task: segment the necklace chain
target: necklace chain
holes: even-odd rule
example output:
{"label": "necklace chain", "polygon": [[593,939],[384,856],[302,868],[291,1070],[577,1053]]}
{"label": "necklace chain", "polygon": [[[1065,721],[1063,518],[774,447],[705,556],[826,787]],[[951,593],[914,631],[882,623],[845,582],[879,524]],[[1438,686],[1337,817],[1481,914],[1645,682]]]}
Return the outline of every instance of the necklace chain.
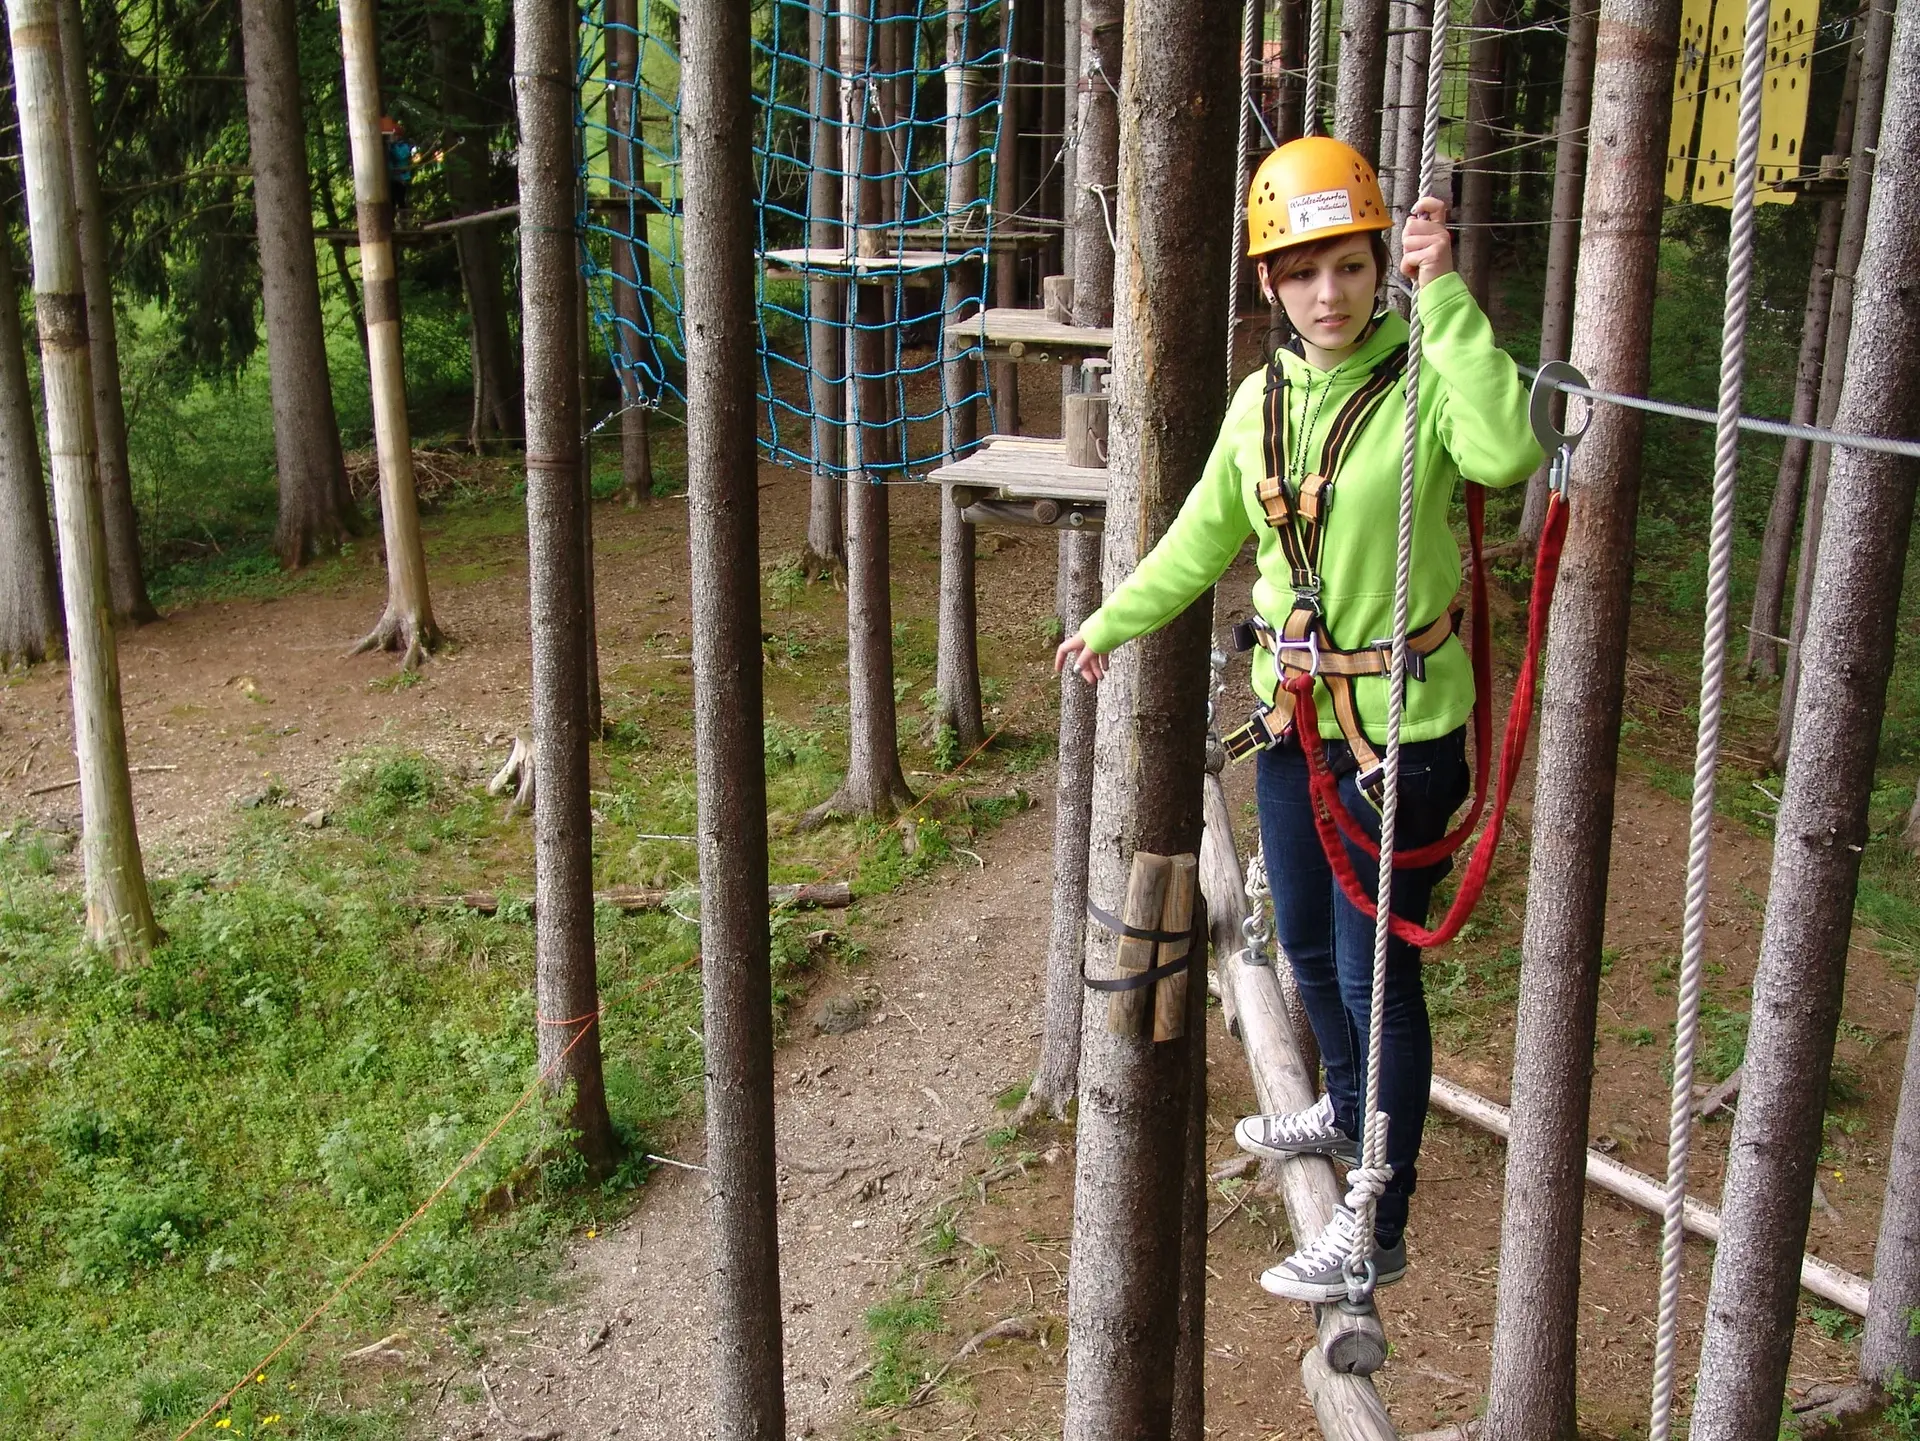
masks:
{"label": "necklace chain", "polygon": [[1331,375],[1316,398],[1311,375],[1306,382],[1307,394],[1302,406],[1302,412],[1305,423],[1296,433],[1288,462],[1289,474],[1287,478],[1296,490],[1307,473],[1306,461],[1321,410],[1335,384]]}

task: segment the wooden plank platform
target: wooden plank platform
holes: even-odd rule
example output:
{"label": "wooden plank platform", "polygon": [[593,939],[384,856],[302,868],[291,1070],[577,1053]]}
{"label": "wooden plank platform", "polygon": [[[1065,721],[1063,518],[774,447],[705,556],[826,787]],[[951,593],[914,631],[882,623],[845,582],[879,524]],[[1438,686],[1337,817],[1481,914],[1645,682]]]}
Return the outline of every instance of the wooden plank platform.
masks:
{"label": "wooden plank platform", "polygon": [[1067,465],[1063,439],[997,435],[987,437],[979,448],[961,460],[934,470],[928,479],[956,489],[964,508],[980,510],[968,519],[1073,527],[1097,527],[1103,522],[1108,486],[1108,471]]}
{"label": "wooden plank platform", "polygon": [[1051,320],[1042,308],[990,308],[947,327],[948,335],[971,344],[982,344],[988,361],[1071,364],[1090,356],[1103,356],[1110,352],[1114,343],[1112,327],[1078,327]]}
{"label": "wooden plank platform", "polygon": [[903,274],[910,280],[923,276],[929,282],[938,282],[943,271],[968,259],[964,254],[952,255],[936,250],[904,250],[872,255],[852,254],[843,247],[802,247],[761,252],[770,278],[851,277],[858,281],[889,282]]}
{"label": "wooden plank platform", "polygon": [[953,249],[979,250],[983,246],[993,252],[1017,252],[1046,245],[1057,239],[1057,232],[996,228],[990,238],[977,230],[946,230],[936,226],[909,226],[890,230],[889,234],[898,235],[907,245],[919,242],[945,245]]}

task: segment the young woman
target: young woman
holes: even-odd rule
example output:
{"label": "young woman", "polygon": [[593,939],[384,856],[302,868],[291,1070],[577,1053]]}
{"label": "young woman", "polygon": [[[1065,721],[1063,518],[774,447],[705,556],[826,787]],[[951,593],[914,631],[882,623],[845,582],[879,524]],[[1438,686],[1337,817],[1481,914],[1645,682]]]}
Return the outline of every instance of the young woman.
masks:
{"label": "young woman", "polygon": [[[1235,1133],[1244,1149],[1272,1157],[1315,1152],[1355,1162],[1366,1079],[1374,925],[1349,902],[1330,871],[1314,822],[1308,768],[1292,724],[1293,698],[1276,680],[1312,673],[1327,758],[1347,810],[1377,840],[1386,704],[1386,638],[1391,636],[1404,425],[1406,322],[1383,305],[1390,220],[1372,167],[1346,144],[1314,136],[1277,149],[1255,175],[1249,206],[1249,242],[1267,298],[1283,309],[1292,337],[1234,396],[1202,478],[1158,546],[1056,654],[1056,671],[1069,665],[1095,684],[1115,647],[1167,624],[1219,578],[1251,535],[1258,537],[1253,685],[1263,705],[1249,726],[1226,738],[1230,752],[1258,751],[1257,806],[1279,942],[1291,965],[1323,1060],[1327,1094],[1307,1112],[1246,1118]],[[1527,393],[1453,265],[1444,204],[1422,199],[1405,226],[1402,272],[1416,278],[1423,329],[1408,674],[1401,732],[1396,843],[1403,852],[1438,840],[1470,789],[1464,735],[1475,697],[1471,667],[1449,615],[1463,570],[1448,518],[1457,479],[1504,487],[1528,477],[1543,458],[1528,426]],[[1376,1285],[1398,1280],[1406,1267],[1403,1236],[1426,1112],[1433,1057],[1418,949],[1394,939],[1388,955],[1380,1093],[1392,1177],[1375,1210]],[[1315,1303],[1342,1297],[1356,1217],[1343,1208],[1327,1231],[1261,1278],[1269,1292]],[[1396,874],[1392,911],[1424,926],[1433,890],[1451,862]],[[1376,864],[1348,847],[1367,895],[1375,893]]]}

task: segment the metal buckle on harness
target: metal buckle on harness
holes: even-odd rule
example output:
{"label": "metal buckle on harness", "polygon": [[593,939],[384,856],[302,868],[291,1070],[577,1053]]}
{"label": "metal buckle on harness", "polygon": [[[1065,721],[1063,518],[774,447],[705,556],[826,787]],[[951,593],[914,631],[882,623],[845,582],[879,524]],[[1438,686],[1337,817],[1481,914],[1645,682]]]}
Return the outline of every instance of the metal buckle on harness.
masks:
{"label": "metal buckle on harness", "polygon": [[1271,748],[1279,743],[1279,737],[1275,736],[1267,722],[1268,711],[1264,707],[1254,711],[1246,724],[1221,738],[1222,748],[1230,760],[1238,761],[1255,752]]}
{"label": "metal buckle on harness", "polygon": [[[1409,679],[1422,682],[1426,679],[1425,656],[1413,650],[1409,643],[1406,654],[1406,674]],[[1392,652],[1394,643],[1392,638],[1377,638],[1370,643],[1369,648],[1379,653],[1383,661],[1383,677],[1391,677]]]}
{"label": "metal buckle on harness", "polygon": [[1276,636],[1272,643],[1277,660],[1281,659],[1281,653],[1288,650],[1304,650],[1308,652],[1310,662],[1304,667],[1294,667],[1310,676],[1318,678],[1320,667],[1320,650],[1316,633],[1310,631],[1306,638],[1297,640]]}

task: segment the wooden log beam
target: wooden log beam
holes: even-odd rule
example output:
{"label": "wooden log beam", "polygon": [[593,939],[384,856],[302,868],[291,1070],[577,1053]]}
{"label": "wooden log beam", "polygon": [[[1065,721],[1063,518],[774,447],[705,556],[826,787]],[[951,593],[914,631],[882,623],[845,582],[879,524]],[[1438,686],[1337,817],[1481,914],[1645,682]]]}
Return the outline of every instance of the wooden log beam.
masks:
{"label": "wooden log beam", "polygon": [[[769,906],[797,909],[844,909],[852,903],[850,887],[846,882],[770,885],[768,891]],[[594,904],[632,913],[663,909],[675,892],[664,888],[625,887],[593,893]],[[449,895],[417,895],[406,898],[405,906],[425,910],[465,909],[488,915],[498,913],[501,898],[494,892],[469,892]]]}
{"label": "wooden log beam", "polygon": [[1398,1435],[1370,1379],[1333,1370],[1320,1348],[1310,1348],[1301,1361],[1302,1379],[1324,1441],[1399,1441]]}
{"label": "wooden log beam", "polygon": [[[1586,1153],[1586,1177],[1589,1183],[1656,1214],[1664,1213],[1665,1186],[1648,1175],[1590,1149]],[[1809,1254],[1802,1259],[1801,1286],[1810,1293],[1863,1317],[1867,1312],[1870,1282]],[[1511,1124],[1508,1109],[1435,1075],[1429,1092],[1433,1106],[1459,1119],[1465,1120],[1505,1139],[1510,1137]],[[1685,1201],[1683,1219],[1686,1232],[1717,1244],[1721,1233],[1721,1217],[1714,1208],[1689,1198]]]}

